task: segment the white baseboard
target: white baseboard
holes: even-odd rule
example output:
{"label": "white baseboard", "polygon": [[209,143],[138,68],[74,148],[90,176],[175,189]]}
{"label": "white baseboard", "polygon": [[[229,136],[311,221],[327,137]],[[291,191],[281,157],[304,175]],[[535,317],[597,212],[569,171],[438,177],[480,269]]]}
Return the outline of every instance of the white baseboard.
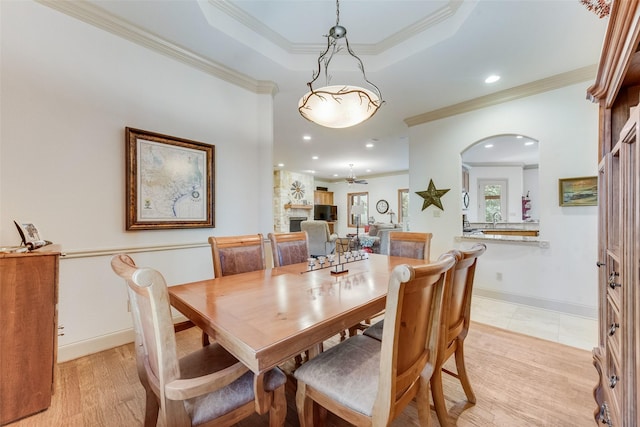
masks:
{"label": "white baseboard", "polygon": [[[76,342],[58,347],[57,358],[57,363],[60,363],[75,359],[119,346],[134,342],[135,336],[132,328]],[[174,323],[182,322],[187,320],[185,316],[174,317]]]}
{"label": "white baseboard", "polygon": [[538,308],[545,309],[582,317],[596,319],[598,318],[598,308],[594,307],[575,304],[533,297],[474,287],[473,293],[479,296]]}
{"label": "white baseboard", "polygon": [[134,329],[129,329],[89,339],[58,347],[57,362],[60,363],[75,359],[126,344],[134,342]]}

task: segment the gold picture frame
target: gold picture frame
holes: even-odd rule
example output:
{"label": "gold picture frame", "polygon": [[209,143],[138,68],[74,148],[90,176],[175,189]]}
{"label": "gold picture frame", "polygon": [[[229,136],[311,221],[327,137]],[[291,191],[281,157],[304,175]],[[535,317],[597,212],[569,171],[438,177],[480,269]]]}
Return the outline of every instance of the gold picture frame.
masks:
{"label": "gold picture frame", "polygon": [[598,198],[597,183],[597,176],[591,176],[587,177],[582,177],[559,179],[559,204],[561,207],[582,206],[597,206]]}
{"label": "gold picture frame", "polygon": [[211,228],[215,226],[214,168],[215,146],[195,141],[127,127],[125,132],[126,148],[126,230],[137,230],[197,228]]}

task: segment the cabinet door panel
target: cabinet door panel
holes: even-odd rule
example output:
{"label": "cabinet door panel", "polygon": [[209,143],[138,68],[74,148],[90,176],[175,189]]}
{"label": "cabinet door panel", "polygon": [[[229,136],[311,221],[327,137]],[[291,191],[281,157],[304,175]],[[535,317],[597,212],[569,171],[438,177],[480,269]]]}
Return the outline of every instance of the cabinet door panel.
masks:
{"label": "cabinet door panel", "polygon": [[27,255],[0,259],[0,308],[0,341],[2,345],[0,349],[0,404],[1,424],[47,409],[50,405],[53,381],[55,334],[55,305],[58,259],[57,255],[48,256]]}

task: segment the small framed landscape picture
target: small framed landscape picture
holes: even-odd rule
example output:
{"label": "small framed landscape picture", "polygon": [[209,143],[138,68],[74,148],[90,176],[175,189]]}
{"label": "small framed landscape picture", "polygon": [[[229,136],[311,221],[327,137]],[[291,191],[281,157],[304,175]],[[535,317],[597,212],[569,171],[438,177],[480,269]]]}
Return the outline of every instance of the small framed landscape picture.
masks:
{"label": "small framed landscape picture", "polygon": [[597,176],[592,176],[590,177],[583,177],[559,179],[559,205],[563,207],[574,206],[596,206],[598,201],[597,186]]}

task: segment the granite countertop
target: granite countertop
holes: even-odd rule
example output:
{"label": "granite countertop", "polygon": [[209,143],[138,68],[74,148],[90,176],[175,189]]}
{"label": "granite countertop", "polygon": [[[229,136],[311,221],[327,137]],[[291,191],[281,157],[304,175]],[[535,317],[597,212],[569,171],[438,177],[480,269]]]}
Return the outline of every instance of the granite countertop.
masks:
{"label": "granite countertop", "polygon": [[536,244],[540,242],[539,236],[523,236],[511,235],[489,234],[484,234],[480,232],[465,232],[461,237],[462,240],[488,240],[492,241],[515,242],[532,242]]}

